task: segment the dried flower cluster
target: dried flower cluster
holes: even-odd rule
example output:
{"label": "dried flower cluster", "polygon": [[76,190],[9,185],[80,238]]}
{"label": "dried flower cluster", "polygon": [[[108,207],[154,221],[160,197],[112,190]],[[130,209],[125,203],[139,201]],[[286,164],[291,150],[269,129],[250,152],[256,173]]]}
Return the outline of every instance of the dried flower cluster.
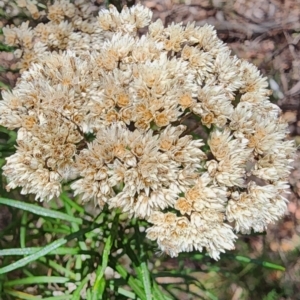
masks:
{"label": "dried flower cluster", "polygon": [[[11,129],[18,129],[18,147],[16,153],[8,158],[4,170],[9,182],[8,188],[22,187],[22,194],[36,193],[36,199],[47,200],[60,195],[63,183],[72,180],[71,188],[86,201],[94,200],[100,207],[120,208],[131,216],[144,219],[153,225],[147,229],[147,238],[157,241],[161,250],[174,257],[180,252],[205,249],[212,258],[218,259],[221,252],[234,248],[235,232],[248,233],[252,230],[260,232],[283,215],[286,208],[286,200],[282,194],[288,188],[287,181],[294,152],[293,141],[284,141],[288,132],[287,125],[280,116],[280,109],[268,100],[269,92],[266,79],[262,78],[256,67],[231,55],[227,46],[220,40],[211,26],[198,27],[193,24],[172,24],[165,28],[160,20],[151,23],[151,11],[139,4],[131,8],[124,7],[120,14],[115,7],[100,11],[98,17],[90,17],[84,2],[76,0],[74,4],[61,0],[48,7],[47,17],[51,21],[31,29],[25,24],[18,28],[5,28],[6,41],[12,45],[20,45],[25,55],[29,50],[33,59],[20,59],[25,69],[16,87],[10,92],[3,92],[3,99],[0,103],[0,124]],[[148,25],[148,32],[140,36],[140,29]],[[52,49],[65,50],[58,53]]]}
{"label": "dried flower cluster", "polygon": [[45,23],[41,22],[34,28],[29,28],[29,21],[23,23],[18,27],[5,27],[3,30],[5,37],[5,43],[18,48],[15,52],[15,56],[21,59],[16,67],[22,72],[30,67],[31,63],[38,62],[40,58],[44,57],[46,51],[57,51],[71,49],[78,52],[92,49],[96,49],[100,50],[103,40],[101,31],[102,31],[94,14],[98,9],[92,2],[84,0],[75,0],[74,3],[64,0],[56,0],[53,5],[48,5],[47,10],[40,10],[46,6],[34,0],[17,0],[18,6],[27,11],[35,19],[41,19],[46,15],[49,22]]}

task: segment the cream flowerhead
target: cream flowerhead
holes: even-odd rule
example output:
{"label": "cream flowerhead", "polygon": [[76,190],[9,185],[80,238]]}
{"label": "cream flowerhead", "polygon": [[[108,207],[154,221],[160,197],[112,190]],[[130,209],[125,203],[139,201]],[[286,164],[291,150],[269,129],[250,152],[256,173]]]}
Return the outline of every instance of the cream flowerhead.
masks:
{"label": "cream flowerhead", "polygon": [[[231,55],[230,50],[217,36],[212,26],[172,24],[165,28],[160,20],[151,23],[151,11],[139,4],[129,9],[125,7],[120,14],[113,5],[107,10],[100,10],[98,17],[87,13],[83,1],[80,6],[61,0],[48,7],[49,23],[39,25],[32,29],[23,24],[18,28],[7,28],[3,31],[8,41],[21,48],[20,65],[23,69],[22,76],[12,91],[2,93],[3,99],[0,103],[0,124],[10,129],[18,129],[17,152],[9,157],[3,169],[8,181],[7,189],[21,187],[23,194],[34,193],[37,199],[44,200],[59,196],[64,182],[72,179],[71,189],[85,202],[92,200],[101,207],[118,208],[132,216],[146,220],[151,224],[147,230],[147,238],[157,241],[160,249],[172,256],[177,256],[179,252],[205,249],[214,260],[219,258],[220,253],[234,248],[235,232],[248,233],[252,230],[260,232],[284,214],[287,202],[282,193],[288,189],[287,180],[295,149],[293,142],[285,140],[288,132],[287,125],[281,118],[279,108],[268,100],[267,79],[262,77],[256,67]],[[149,31],[142,35],[140,29],[147,26]],[[25,56],[28,52],[35,54],[30,58]]]}

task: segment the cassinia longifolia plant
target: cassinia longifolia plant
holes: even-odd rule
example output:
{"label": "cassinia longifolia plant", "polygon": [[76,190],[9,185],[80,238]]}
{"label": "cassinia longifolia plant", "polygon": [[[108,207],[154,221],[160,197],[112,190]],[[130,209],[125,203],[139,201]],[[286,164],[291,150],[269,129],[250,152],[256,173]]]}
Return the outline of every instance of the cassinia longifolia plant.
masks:
{"label": "cassinia longifolia plant", "polygon": [[16,153],[9,157],[3,169],[8,181],[7,190],[22,187],[21,194],[35,194],[38,201],[50,200],[60,195],[64,184],[72,180],[71,188],[84,202],[93,201],[101,208],[107,204],[110,209],[119,208],[130,217],[147,220],[149,226],[146,230],[148,239],[156,241],[161,250],[173,257],[182,252],[206,250],[212,258],[219,259],[220,253],[235,248],[236,233],[262,232],[285,213],[287,202],[283,194],[288,188],[287,180],[295,149],[293,141],[285,140],[288,133],[287,123],[280,117],[280,109],[269,101],[270,93],[266,78],[262,77],[255,66],[232,55],[228,47],[217,36],[213,27],[208,25],[200,27],[191,22],[185,26],[180,23],[164,27],[161,20],[151,22],[152,11],[139,4],[130,8],[124,7],[120,14],[113,5],[95,15],[96,7],[87,1],[56,1],[43,13],[30,1],[20,0],[19,5],[25,7],[37,18],[43,14],[49,19],[49,23],[40,23],[33,29],[26,22],[18,27],[7,27],[3,29],[7,44],[18,48],[15,53],[22,74],[12,91],[4,91],[0,103],[0,125],[18,130]]}

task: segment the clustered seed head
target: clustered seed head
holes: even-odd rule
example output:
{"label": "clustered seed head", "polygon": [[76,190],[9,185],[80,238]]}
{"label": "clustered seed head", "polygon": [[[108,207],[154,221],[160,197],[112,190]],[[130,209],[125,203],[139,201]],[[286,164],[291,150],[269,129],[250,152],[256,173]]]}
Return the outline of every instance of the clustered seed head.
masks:
{"label": "clustered seed head", "polygon": [[[100,207],[119,208],[128,215],[147,220],[151,225],[147,230],[147,238],[157,241],[159,249],[174,257],[180,252],[205,249],[214,260],[219,258],[220,253],[234,248],[235,232],[248,233],[252,230],[260,232],[284,214],[287,202],[282,193],[288,189],[287,179],[295,149],[292,141],[285,140],[288,132],[287,124],[280,116],[280,109],[270,102],[266,78],[262,77],[256,67],[231,55],[230,50],[217,36],[212,26],[197,27],[193,22],[186,25],[174,24],[164,27],[161,21],[151,22],[152,12],[139,4],[130,8],[124,7],[120,14],[113,5],[107,10],[101,10],[97,19],[88,13],[85,1],[78,1],[74,4],[61,0],[49,6],[47,16],[50,22],[31,29],[27,25],[3,30],[8,40],[17,42],[23,52],[32,51],[32,61],[22,57],[20,61],[26,67],[12,92],[3,92],[0,104],[0,124],[10,129],[18,129],[17,152],[8,158],[3,170],[9,182],[7,188],[22,187],[22,194],[34,193],[37,199],[47,200],[60,195],[63,183],[72,180],[71,189],[85,201],[94,200]],[[140,29],[147,26],[149,31],[142,35]],[[54,52],[55,47],[64,51]]]}

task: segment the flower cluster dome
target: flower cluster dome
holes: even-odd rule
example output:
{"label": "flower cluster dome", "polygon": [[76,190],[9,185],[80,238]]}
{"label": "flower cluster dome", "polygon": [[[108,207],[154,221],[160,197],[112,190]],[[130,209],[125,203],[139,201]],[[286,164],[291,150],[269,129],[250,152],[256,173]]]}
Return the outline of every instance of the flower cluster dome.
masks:
{"label": "flower cluster dome", "polygon": [[[3,99],[0,103],[0,124],[10,129],[18,129],[17,152],[8,158],[3,170],[8,180],[7,189],[21,187],[23,194],[34,193],[39,200],[47,200],[60,195],[64,183],[72,180],[71,188],[84,202],[92,200],[101,207],[118,208],[132,216],[149,221],[146,237],[157,242],[160,249],[173,257],[180,252],[205,249],[214,260],[219,258],[220,253],[234,248],[237,233],[261,232],[285,213],[287,201],[283,194],[288,188],[287,179],[295,149],[292,141],[285,140],[289,129],[280,115],[280,109],[269,101],[268,85],[255,66],[232,55],[228,47],[218,37],[213,27],[208,25],[200,27],[192,23],[186,25],[174,24],[164,27],[161,21],[151,22],[152,13],[149,9],[139,4],[130,8],[126,7],[119,13],[115,7],[100,11],[98,17],[87,13],[82,1],[71,2],[60,0],[48,7],[47,17],[50,21],[32,29],[23,24],[18,28],[4,28],[7,43],[18,47],[22,74],[15,88],[2,93]],[[30,60],[26,55],[31,52]]]}

